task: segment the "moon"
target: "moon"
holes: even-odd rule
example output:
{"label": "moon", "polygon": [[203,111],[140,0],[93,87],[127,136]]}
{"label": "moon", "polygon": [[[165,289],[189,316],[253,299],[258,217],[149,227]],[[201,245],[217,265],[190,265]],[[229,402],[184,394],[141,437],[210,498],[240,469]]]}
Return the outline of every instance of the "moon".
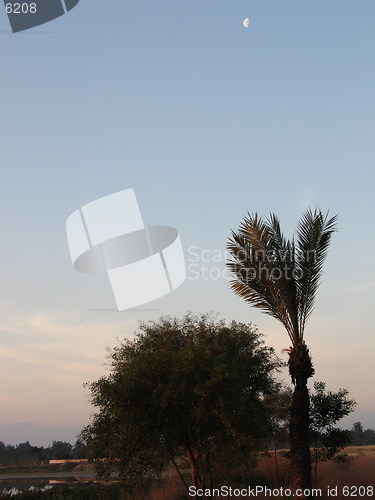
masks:
{"label": "moon", "polygon": [[243,26],[246,28],[250,27],[249,26],[249,19],[248,17],[244,19],[243,22]]}

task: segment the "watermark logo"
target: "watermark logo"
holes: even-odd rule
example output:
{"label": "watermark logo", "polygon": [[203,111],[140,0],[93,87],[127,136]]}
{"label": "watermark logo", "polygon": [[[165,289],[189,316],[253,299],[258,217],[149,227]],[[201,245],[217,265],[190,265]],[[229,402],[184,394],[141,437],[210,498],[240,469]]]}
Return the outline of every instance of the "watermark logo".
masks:
{"label": "watermark logo", "polygon": [[76,270],[89,273],[107,273],[119,311],[139,306],[168,294],[182,284],[186,277],[185,261],[180,238],[176,228],[165,226],[145,226],[133,189],[128,189],[101,198],[81,207],[70,215],[66,223],[67,237],[72,263]]}
{"label": "watermark logo", "polygon": [[270,250],[258,250],[250,249],[237,251],[235,258],[229,250],[211,249],[203,249],[196,245],[192,245],[187,250],[187,280],[219,281],[223,279],[229,281],[237,279],[243,282],[260,281],[266,282],[267,281],[290,280],[299,281],[304,275],[303,266],[296,266],[297,263],[302,262],[306,265],[316,260],[316,254],[315,250],[309,250],[302,256],[294,253],[291,249],[286,249],[282,251]]}
{"label": "watermark logo", "polygon": [[13,33],[23,31],[43,24],[53,20],[63,15],[75,7],[79,2],[79,0],[22,0],[18,2],[14,1],[4,0],[5,9],[8,16]]}
{"label": "watermark logo", "polygon": [[197,245],[188,246],[187,253],[187,279],[194,281],[198,280],[209,281],[216,281],[224,279],[229,281],[234,278],[229,269],[227,268],[226,263],[229,259],[230,255],[227,251],[223,250],[215,249],[201,248]]}

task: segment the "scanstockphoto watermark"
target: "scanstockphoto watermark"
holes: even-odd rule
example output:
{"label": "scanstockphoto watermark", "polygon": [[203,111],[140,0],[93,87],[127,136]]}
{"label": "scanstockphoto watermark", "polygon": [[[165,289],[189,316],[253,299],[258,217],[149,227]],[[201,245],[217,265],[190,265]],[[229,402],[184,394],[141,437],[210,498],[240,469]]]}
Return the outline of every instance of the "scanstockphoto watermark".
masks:
{"label": "scanstockphoto watermark", "polygon": [[270,488],[265,486],[261,486],[238,488],[223,485],[218,488],[201,488],[194,486],[189,486],[189,498],[209,498],[238,497],[242,498],[247,497],[255,497],[290,498],[309,497],[316,498],[324,496],[327,497],[372,497],[374,493],[374,486],[332,486],[328,485],[324,491],[320,488],[304,489],[298,489],[294,490],[282,487],[276,488]]}
{"label": "scanstockphoto watermark", "polygon": [[303,275],[303,271],[301,267],[296,265],[302,261],[305,263],[309,263],[315,260],[316,255],[314,250],[310,250],[303,256],[291,254],[288,250],[283,251],[265,250],[255,250],[250,248],[246,251],[241,249],[236,252],[235,259],[231,252],[227,250],[211,249],[202,249],[196,245],[191,245],[187,251],[187,279],[192,280],[233,280],[236,276],[242,281],[248,281],[258,279],[276,281],[282,279],[292,279],[299,280]]}
{"label": "scanstockphoto watermark", "polygon": [[224,485],[218,488],[198,488],[194,486],[189,486],[189,496],[192,498],[213,498],[217,497],[221,498],[226,497],[255,497],[259,496],[266,497],[277,497],[281,498],[286,497],[303,497],[307,496],[320,497],[322,496],[322,491],[320,488],[308,489],[298,489],[294,491],[289,488],[285,488],[281,487],[272,489],[264,486],[260,486],[241,488],[235,488]]}

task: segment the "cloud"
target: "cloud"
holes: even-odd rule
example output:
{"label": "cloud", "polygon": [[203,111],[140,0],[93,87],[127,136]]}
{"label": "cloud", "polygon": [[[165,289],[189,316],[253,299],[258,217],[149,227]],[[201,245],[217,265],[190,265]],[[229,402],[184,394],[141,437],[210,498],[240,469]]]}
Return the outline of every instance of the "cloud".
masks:
{"label": "cloud", "polygon": [[117,345],[117,338],[131,337],[138,323],[134,320],[125,319],[117,314],[113,320],[109,320],[107,314],[103,320],[99,313],[93,321],[92,316],[84,319],[72,315],[42,312],[18,314],[9,307],[3,305],[0,309],[0,333],[1,339],[0,360],[3,375],[0,380],[0,390],[2,406],[1,423],[15,423],[27,417],[36,422],[49,423],[53,422],[60,425],[73,424],[78,420],[87,422],[92,409],[88,403],[88,391],[83,389],[83,383],[96,379],[106,373],[106,347]]}

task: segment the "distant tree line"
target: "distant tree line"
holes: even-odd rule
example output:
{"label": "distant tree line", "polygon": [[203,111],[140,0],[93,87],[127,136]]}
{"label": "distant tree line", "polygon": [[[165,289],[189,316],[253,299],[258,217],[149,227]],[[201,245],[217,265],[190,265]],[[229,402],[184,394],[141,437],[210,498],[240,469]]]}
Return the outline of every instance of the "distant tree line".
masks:
{"label": "distant tree line", "polygon": [[356,422],[350,431],[351,443],[354,446],[360,446],[375,445],[375,431],[372,429],[368,429],[364,430],[362,425],[360,422]]}
{"label": "distant tree line", "polygon": [[77,441],[74,446],[71,443],[63,441],[53,441],[52,445],[45,447],[32,446],[28,441],[15,445],[7,445],[0,441],[0,464],[27,463],[41,464],[53,459],[71,459],[86,458],[87,448],[85,445]]}
{"label": "distant tree line", "polygon": [[[7,445],[0,441],[0,464],[23,463],[42,463],[54,459],[78,459],[87,457],[87,446],[78,440],[73,447],[71,443],[63,441],[54,441],[49,447],[40,447],[32,446],[28,441],[15,445]],[[348,431],[351,442],[350,444],[354,446],[360,446],[375,445],[375,431],[372,429],[364,429],[361,422],[357,422],[353,424],[352,429]],[[287,445],[287,430],[284,426],[280,426],[279,432],[280,440],[277,444],[277,448],[285,448]],[[281,396],[285,397],[283,392]]]}

